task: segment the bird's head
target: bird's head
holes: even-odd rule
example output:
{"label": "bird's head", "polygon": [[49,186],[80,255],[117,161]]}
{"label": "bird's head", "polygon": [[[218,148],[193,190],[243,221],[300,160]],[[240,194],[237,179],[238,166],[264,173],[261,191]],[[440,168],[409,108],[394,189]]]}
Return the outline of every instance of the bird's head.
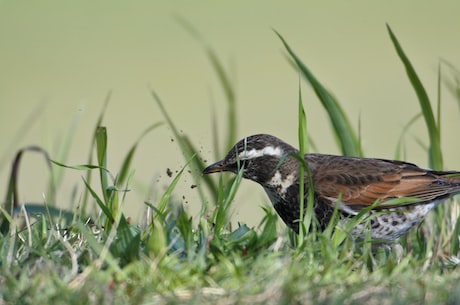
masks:
{"label": "bird's head", "polygon": [[225,158],[207,167],[203,170],[203,174],[228,171],[236,174],[241,169],[243,169],[243,177],[263,184],[272,178],[276,170],[293,159],[289,154],[298,152],[294,147],[273,136],[265,134],[259,134],[250,136],[244,138],[234,145]]}

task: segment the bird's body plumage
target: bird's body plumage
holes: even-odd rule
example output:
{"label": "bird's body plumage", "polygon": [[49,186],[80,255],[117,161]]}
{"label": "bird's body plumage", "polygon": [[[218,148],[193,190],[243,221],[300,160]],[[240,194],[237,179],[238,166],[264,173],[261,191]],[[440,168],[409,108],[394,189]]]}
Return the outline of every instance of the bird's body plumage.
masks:
{"label": "bird's body plumage", "polygon": [[[404,234],[412,227],[422,221],[426,214],[444,200],[460,192],[460,172],[448,171],[435,171],[420,168],[413,164],[404,162],[380,159],[349,157],[321,154],[306,154],[304,158],[312,177],[314,196],[314,212],[323,230],[329,222],[336,204],[342,222],[346,222],[349,217],[357,214],[364,208],[372,206],[369,213],[382,212],[370,219],[371,238],[391,242]],[[298,221],[300,214],[299,185],[299,161],[295,156],[299,150],[271,135],[260,134],[245,138],[237,143],[230,151],[224,159],[207,167],[203,173],[227,171],[236,173],[241,166],[243,170],[243,177],[254,181],[262,185],[269,197],[276,211],[287,225],[297,233],[299,229]],[[368,227],[364,224],[357,224],[350,233],[357,238],[362,237]],[[307,200],[309,190],[307,173],[305,176],[304,198]],[[403,203],[389,200],[409,198]]]}

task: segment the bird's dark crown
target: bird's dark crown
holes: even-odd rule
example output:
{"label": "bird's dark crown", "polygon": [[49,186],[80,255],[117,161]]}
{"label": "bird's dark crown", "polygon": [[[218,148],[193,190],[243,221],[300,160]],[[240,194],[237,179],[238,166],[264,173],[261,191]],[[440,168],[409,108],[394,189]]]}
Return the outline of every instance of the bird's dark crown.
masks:
{"label": "bird's dark crown", "polygon": [[[289,154],[299,152],[294,147],[271,135],[265,134],[258,134],[246,137],[239,141],[229,152],[224,159],[211,165],[205,169],[204,173],[209,173],[223,171],[228,171],[237,173],[240,168],[243,168],[243,176],[256,182],[263,183],[272,177],[275,171],[281,166],[280,161],[281,159],[283,164],[291,163],[293,158]],[[298,163],[294,166],[298,167]]]}

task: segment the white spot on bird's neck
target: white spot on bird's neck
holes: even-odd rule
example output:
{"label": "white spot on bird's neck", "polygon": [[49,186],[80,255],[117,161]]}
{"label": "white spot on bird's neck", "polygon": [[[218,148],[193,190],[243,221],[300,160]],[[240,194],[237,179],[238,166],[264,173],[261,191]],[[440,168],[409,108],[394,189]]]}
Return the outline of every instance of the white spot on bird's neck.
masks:
{"label": "white spot on bird's neck", "polygon": [[274,175],[271,179],[267,184],[270,188],[275,189],[276,189],[278,193],[283,197],[286,193],[288,188],[294,184],[296,177],[294,174],[290,174],[283,178],[280,172],[281,171],[276,171]]}
{"label": "white spot on bird's neck", "polygon": [[258,150],[256,149],[246,150],[242,151],[239,155],[239,159],[242,160],[246,160],[253,159],[258,157],[267,156],[276,156],[281,158],[281,157],[284,153],[284,151],[279,147],[268,146]]}

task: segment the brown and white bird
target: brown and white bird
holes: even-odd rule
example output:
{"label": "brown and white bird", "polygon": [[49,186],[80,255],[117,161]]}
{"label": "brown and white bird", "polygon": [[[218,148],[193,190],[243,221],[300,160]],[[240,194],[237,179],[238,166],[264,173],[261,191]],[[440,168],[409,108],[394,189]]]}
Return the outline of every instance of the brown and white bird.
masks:
{"label": "brown and white bird", "polygon": [[[460,193],[460,172],[452,171],[435,171],[420,168],[414,164],[398,161],[379,159],[350,157],[311,153],[304,156],[312,177],[314,197],[314,212],[322,230],[329,222],[336,204],[342,222],[357,214],[364,208],[374,205],[369,213],[381,212],[370,217],[370,226],[359,224],[352,229],[351,235],[359,240],[370,227],[372,239],[389,242],[394,241],[420,222],[432,209],[445,200]],[[236,173],[242,167],[244,178],[257,182],[264,188],[275,209],[285,223],[298,234],[300,213],[299,192],[299,160],[292,155],[298,153],[297,149],[277,138],[267,134],[257,134],[242,139],[231,149],[224,159],[204,168],[203,173],[228,172]],[[305,174],[304,198],[306,203],[309,190],[307,174]],[[405,203],[392,204],[389,200],[398,198],[412,198]]]}

